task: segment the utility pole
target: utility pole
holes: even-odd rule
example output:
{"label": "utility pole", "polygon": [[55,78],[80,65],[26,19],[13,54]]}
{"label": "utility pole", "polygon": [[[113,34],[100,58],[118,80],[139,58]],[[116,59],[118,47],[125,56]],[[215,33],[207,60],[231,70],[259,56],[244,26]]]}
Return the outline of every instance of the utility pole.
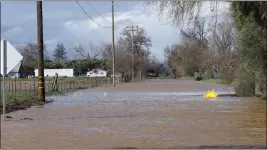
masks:
{"label": "utility pole", "polygon": [[[143,61],[143,52],[140,53],[140,80],[142,80],[142,75]],[[141,48],[141,43],[140,46]],[[141,49],[139,50],[141,51]]]}
{"label": "utility pole", "polygon": [[265,51],[264,55],[265,57],[264,56],[265,60],[264,62],[265,62],[264,66],[265,78],[265,98],[267,101],[267,24],[265,21],[265,35],[266,33],[265,38]]}
{"label": "utility pole", "polygon": [[38,96],[39,100],[44,102],[45,100],[45,90],[44,81],[45,83],[44,76],[44,60],[43,43],[43,26],[42,9],[42,1],[37,1],[37,28],[38,46],[38,82]]}
{"label": "utility pole", "polygon": [[116,83],[115,82],[115,49],[114,34],[114,3],[112,0],[112,45],[113,59],[113,86],[114,88]]}
{"label": "utility pole", "polygon": [[[126,27],[130,30],[127,31],[131,31],[131,42],[132,56],[132,82],[134,82],[134,56],[135,58],[134,51],[134,31],[139,31],[137,30],[138,28],[138,26],[128,26],[130,27]],[[134,27],[136,27],[137,29],[134,29]]]}
{"label": "utility pole", "polygon": [[[1,94],[0,100],[1,98],[3,113],[2,111],[3,117],[3,121],[5,121],[5,68],[2,68],[3,65],[3,67],[7,65],[6,64],[2,64],[2,62],[5,63],[3,54],[2,53],[6,54],[6,53],[5,49],[6,50],[4,46],[6,46],[5,41],[6,40],[3,40],[3,44],[5,45],[1,45],[2,36],[1,38],[2,33],[1,30],[1,26],[0,27],[0,73],[3,69],[2,75],[2,79],[0,89],[1,87],[0,96]],[[1,9],[2,5],[1,4],[2,2],[0,1],[0,16],[2,15],[1,10],[2,12],[2,7]],[[3,51],[1,51],[2,46],[3,46]],[[1,18],[0,20],[0,25],[1,25]]]}
{"label": "utility pole", "polygon": [[[140,65],[139,70],[140,78],[140,82],[142,79],[142,54],[141,49],[142,51],[141,47],[142,45],[143,44],[139,43],[139,48],[140,46],[139,53],[139,64],[140,62],[139,66]],[[137,27],[137,35],[138,37],[138,32],[139,30],[137,25]]]}

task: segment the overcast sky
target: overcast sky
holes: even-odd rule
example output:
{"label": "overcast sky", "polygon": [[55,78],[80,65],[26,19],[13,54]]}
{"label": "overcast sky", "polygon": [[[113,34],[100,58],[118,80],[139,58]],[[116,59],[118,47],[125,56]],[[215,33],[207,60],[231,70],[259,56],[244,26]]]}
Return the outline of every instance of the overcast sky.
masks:
{"label": "overcast sky", "polygon": [[[90,20],[75,1],[70,1],[44,2],[43,0],[43,8],[44,40],[48,48],[49,53],[53,51],[57,42],[63,42],[68,50],[68,57],[73,58],[74,53],[72,48],[75,43],[79,43],[86,47],[91,43],[95,45],[99,45],[104,42],[107,43],[111,43],[112,34],[111,33],[111,28],[104,28],[99,26]],[[166,45],[171,45],[180,41],[179,34],[179,29],[166,20],[158,20],[156,13],[150,13],[150,16],[145,10],[144,3],[140,1],[130,2],[124,1],[118,1],[114,3],[115,13],[115,33],[118,35],[124,27],[131,25],[137,25],[146,29],[148,35],[151,36],[152,44],[151,51],[159,60],[163,61],[164,57],[164,52],[163,50]],[[16,1],[10,2],[5,1],[2,5],[1,25],[2,31],[1,36],[9,41],[13,45],[26,43],[30,41],[35,43],[37,39],[36,12],[36,2],[32,1],[26,1],[20,2]],[[92,8],[84,1],[79,1],[81,5],[90,16],[98,23],[104,26],[111,26],[110,22],[103,19],[102,16],[106,19],[111,21],[111,1],[104,2],[88,1],[97,11],[101,16],[94,12]]]}

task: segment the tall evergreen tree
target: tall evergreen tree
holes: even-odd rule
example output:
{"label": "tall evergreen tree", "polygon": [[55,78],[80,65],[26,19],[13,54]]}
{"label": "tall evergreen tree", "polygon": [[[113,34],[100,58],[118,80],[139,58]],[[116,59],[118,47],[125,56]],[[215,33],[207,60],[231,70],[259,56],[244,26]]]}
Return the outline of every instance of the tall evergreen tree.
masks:
{"label": "tall evergreen tree", "polygon": [[66,60],[66,56],[67,52],[65,47],[63,43],[57,43],[56,47],[53,53],[53,55],[56,60],[61,59]]}

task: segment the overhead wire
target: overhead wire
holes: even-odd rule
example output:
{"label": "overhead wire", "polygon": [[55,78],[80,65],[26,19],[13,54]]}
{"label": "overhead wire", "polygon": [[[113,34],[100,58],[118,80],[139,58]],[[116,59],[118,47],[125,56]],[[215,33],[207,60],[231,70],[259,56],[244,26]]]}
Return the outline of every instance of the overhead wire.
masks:
{"label": "overhead wire", "polygon": [[[105,28],[110,28],[112,27],[107,27],[100,24],[94,21],[91,16],[88,15],[88,14],[80,4],[77,0],[76,2],[87,16],[88,16],[88,18],[98,25]],[[97,12],[95,8],[94,10],[94,8],[90,3],[86,1],[88,5],[92,6],[91,7],[97,14],[105,20],[112,23],[112,22],[106,19],[102,16],[100,15],[101,14]],[[115,28],[115,35],[117,39],[117,41],[120,37],[118,35],[116,27]]]}
{"label": "overhead wire", "polygon": [[103,27],[104,28],[110,28],[112,27],[107,27],[102,25],[98,23],[89,15],[88,14],[80,4],[77,0],[76,1],[76,2],[83,11],[91,21],[92,21],[99,26]]}
{"label": "overhead wire", "polygon": [[112,23],[112,22],[103,17],[97,10],[96,12],[96,9],[87,1],[86,1],[89,6],[93,9],[95,13],[97,13],[100,17],[109,22]]}

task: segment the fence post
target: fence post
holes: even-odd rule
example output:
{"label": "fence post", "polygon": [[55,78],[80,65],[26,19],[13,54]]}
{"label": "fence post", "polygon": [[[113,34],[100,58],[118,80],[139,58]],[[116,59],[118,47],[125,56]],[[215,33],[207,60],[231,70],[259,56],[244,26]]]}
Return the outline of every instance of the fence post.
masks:
{"label": "fence post", "polygon": [[95,77],[93,77],[92,82],[92,87],[96,86],[95,85]]}
{"label": "fence post", "polygon": [[12,82],[14,82],[11,78],[12,84],[11,82],[12,86],[12,95],[14,92],[14,83]]}
{"label": "fence post", "polygon": [[24,94],[26,92],[27,94],[26,84],[28,83],[24,82]]}
{"label": "fence post", "polygon": [[30,84],[29,91],[29,97],[31,94],[31,86]]}
{"label": "fence post", "polygon": [[48,91],[50,91],[49,86],[50,88],[50,79],[48,77]]}
{"label": "fence post", "polygon": [[20,83],[19,86],[19,91],[21,92],[22,89],[21,82],[18,83]]}
{"label": "fence post", "polygon": [[63,85],[63,89],[65,92],[66,88],[66,83],[64,81]]}
{"label": "fence post", "polygon": [[8,91],[12,93],[12,90],[10,88],[10,80],[8,83]]}
{"label": "fence post", "polygon": [[17,79],[16,78],[18,77],[15,77],[15,90],[14,88],[16,94],[17,89],[16,91],[16,88],[17,86],[16,85],[17,81],[16,83]]}
{"label": "fence post", "polygon": [[35,77],[33,81],[34,82],[33,84],[34,88],[33,86],[34,90],[34,94],[36,94],[36,88]]}
{"label": "fence post", "polygon": [[58,74],[56,72],[55,75],[54,80],[52,84],[52,88],[51,91],[58,91],[58,84],[57,86],[58,81],[57,83],[58,78]]}
{"label": "fence post", "polygon": [[88,82],[89,82],[88,78],[89,78],[88,76],[87,78],[86,81],[87,79],[86,85],[88,89],[89,85],[88,87],[89,84]]}
{"label": "fence post", "polygon": [[75,84],[71,78],[72,82],[71,80],[72,87],[72,91],[74,91],[74,88]]}

